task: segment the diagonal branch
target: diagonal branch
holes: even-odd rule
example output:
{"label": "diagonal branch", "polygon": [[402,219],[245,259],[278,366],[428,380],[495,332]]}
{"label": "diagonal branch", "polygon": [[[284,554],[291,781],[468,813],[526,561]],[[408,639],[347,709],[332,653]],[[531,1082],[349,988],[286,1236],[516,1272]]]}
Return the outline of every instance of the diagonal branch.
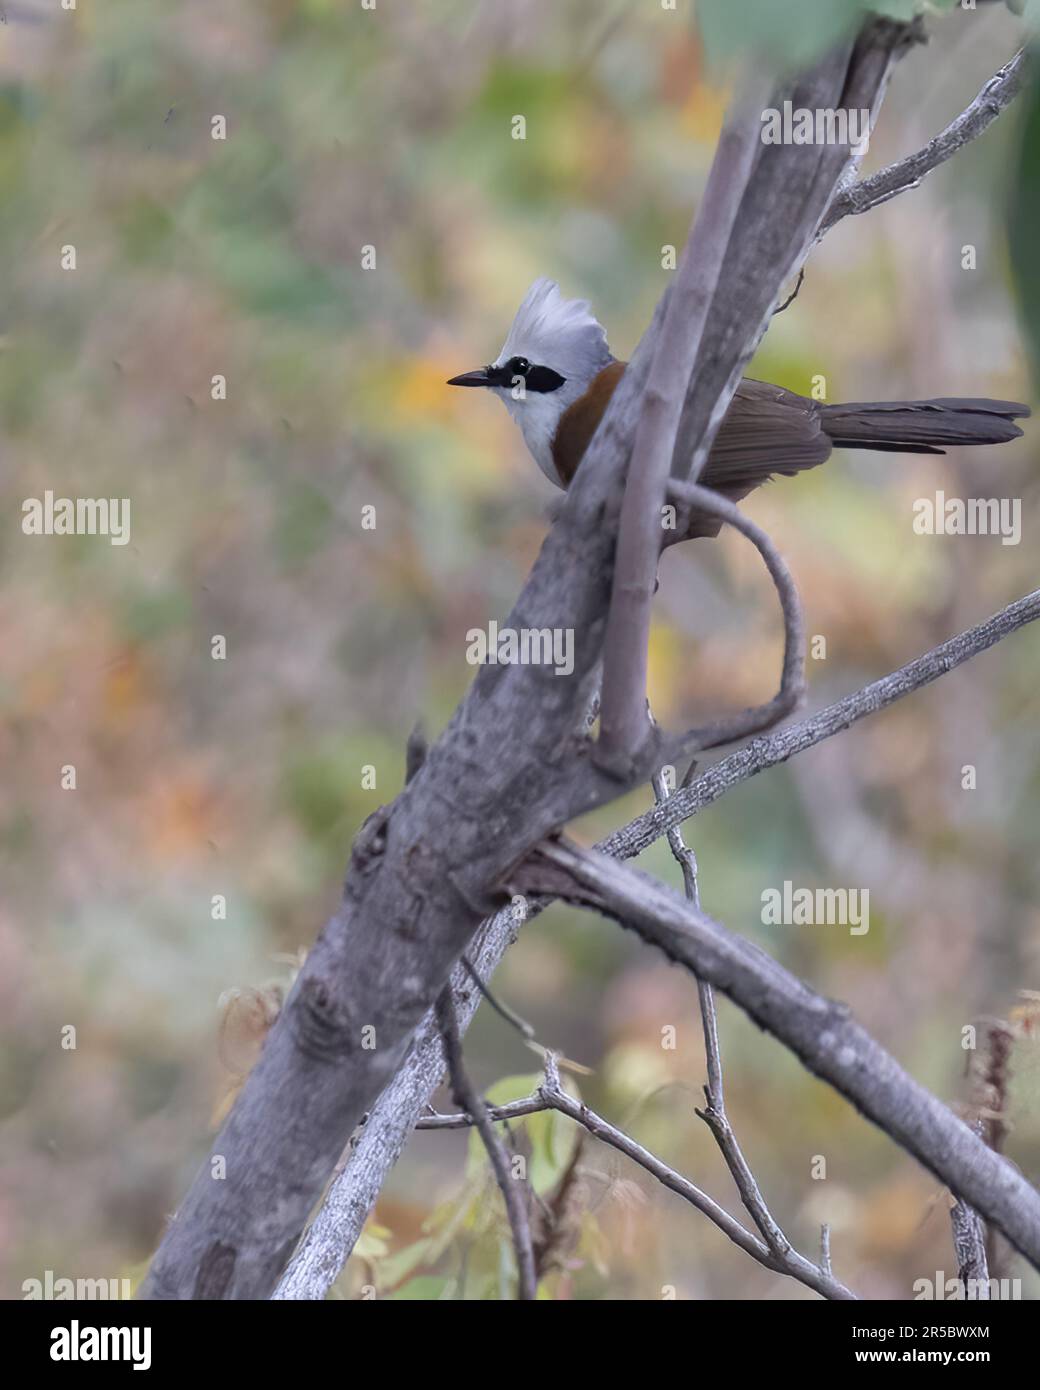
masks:
{"label": "diagonal branch", "polygon": [[839,1091],[866,1116],[997,1228],[1024,1255],[1040,1269],[1040,1195],[1011,1163],[988,1148],[962,1120],[914,1079],[853,1019],[846,1005],[823,998],[752,943],[733,934],[653,878],[615,860],[562,839],[544,844],[513,875],[518,888],[552,892],[613,918],[724,992],[763,1028],[791,1049],[808,1069]]}
{"label": "diagonal branch", "polygon": [[917,188],[927,174],[948,160],[962,148],[983,133],[1009,105],[1022,88],[1028,69],[1028,56],[1023,48],[988,81],[968,107],[919,151],[891,165],[869,178],[846,186],[835,196],[820,226],[817,236],[821,237],[845,216],[862,214],[904,192]]}
{"label": "diagonal branch", "polygon": [[[925,686],[1040,617],[1040,590],[1036,590],[979,624],[810,717],[769,736],[755,739],[673,793],[665,804],[656,806],[599,842],[599,851],[621,859],[635,857],[665,834],[748,779],[782,763]],[[394,1166],[426,1102],[438,1084],[444,1067],[437,1026],[431,1014],[423,1023],[408,1060],[385,1089],[287,1271],[276,1295],[280,1298],[323,1298],[348,1258],[390,1169]],[[517,899],[484,922],[474,960],[484,979],[489,979],[523,924],[553,901],[551,895]],[[465,977],[460,967],[453,980],[463,1029],[476,1011],[477,992],[465,993]]]}
{"label": "diagonal branch", "polygon": [[596,848],[618,858],[635,857],[671,828],[719,798],[734,787],[765,770],[777,766],[938,679],[1022,627],[1040,619],[1040,588],[894,671],[830,705],[810,717],[773,734],[756,739],[726,757],[670,797],[666,805],[654,807],[605,838]]}
{"label": "diagonal branch", "polygon": [[594,754],[599,765],[630,777],[632,760],[649,736],[645,699],[650,622],[661,542],[661,516],[677,430],[724,257],[756,154],[761,150],[761,111],[770,87],[756,76],[727,116],[712,164],[707,186],[681,258],[658,336],[635,432],[632,455],[620,516],[614,573],[606,628],[599,740]]}

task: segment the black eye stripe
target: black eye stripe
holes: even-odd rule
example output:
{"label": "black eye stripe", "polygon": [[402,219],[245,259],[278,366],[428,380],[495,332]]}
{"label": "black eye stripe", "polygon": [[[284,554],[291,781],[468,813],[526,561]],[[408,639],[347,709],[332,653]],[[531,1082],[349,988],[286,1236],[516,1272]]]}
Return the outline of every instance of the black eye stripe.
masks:
{"label": "black eye stripe", "polygon": [[526,392],[546,393],[554,391],[564,384],[565,378],[548,367],[532,365],[524,357],[513,357],[500,367],[491,366],[487,369],[488,385],[511,387],[515,386],[518,380],[522,380]]}
{"label": "black eye stripe", "polygon": [[526,376],[526,390],[535,392],[544,393],[555,391],[565,383],[565,378],[548,367],[540,366],[529,367]]}

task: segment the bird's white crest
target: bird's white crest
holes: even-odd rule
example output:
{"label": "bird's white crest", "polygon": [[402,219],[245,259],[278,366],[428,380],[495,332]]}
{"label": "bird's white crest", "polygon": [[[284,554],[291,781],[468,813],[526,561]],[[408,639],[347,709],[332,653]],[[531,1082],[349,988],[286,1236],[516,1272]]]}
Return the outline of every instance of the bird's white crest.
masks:
{"label": "bird's white crest", "polygon": [[612,360],[605,331],[593,314],[586,300],[568,300],[561,295],[558,284],[548,278],[540,278],[531,285],[518,310],[498,359],[500,365],[515,356],[525,357],[533,364],[547,366],[569,381],[582,381],[584,390],[598,372]]}
{"label": "bird's white crest", "polygon": [[513,357],[525,357],[532,365],[548,367],[565,379],[563,386],[549,393],[529,392],[521,395],[507,387],[492,387],[494,394],[498,395],[520,427],[528,447],[543,473],[557,486],[563,486],[552,456],[552,444],[561,416],[570,404],[582,396],[598,373],[613,360],[604,331],[585,300],[564,300],[556,282],[542,277],[532,284],[519,308],[495,365],[503,366]]}

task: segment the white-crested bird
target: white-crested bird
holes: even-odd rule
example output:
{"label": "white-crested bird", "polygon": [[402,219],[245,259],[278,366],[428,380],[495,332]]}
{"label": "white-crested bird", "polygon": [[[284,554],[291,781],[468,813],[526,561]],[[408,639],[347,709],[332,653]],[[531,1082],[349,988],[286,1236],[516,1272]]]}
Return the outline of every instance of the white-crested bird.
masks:
{"label": "white-crested bird", "polygon": [[[775,475],[791,476],[826,461],[834,447],[942,455],[946,446],[1003,443],[1022,435],[1014,420],[1031,412],[1021,403],[979,398],[944,398],[915,401],[824,404],[781,387],[746,378],[741,381],[721,425],[698,482],[736,501]],[[520,427],[529,450],[543,473],[560,488],[569,486],[627,364],[611,355],[605,332],[585,300],[565,300],[555,282],[542,277],[532,284],[519,308],[497,359],[487,366],[452,378],[448,385],[487,388],[499,397]],[[716,535],[721,523],[705,515],[688,534]]]}

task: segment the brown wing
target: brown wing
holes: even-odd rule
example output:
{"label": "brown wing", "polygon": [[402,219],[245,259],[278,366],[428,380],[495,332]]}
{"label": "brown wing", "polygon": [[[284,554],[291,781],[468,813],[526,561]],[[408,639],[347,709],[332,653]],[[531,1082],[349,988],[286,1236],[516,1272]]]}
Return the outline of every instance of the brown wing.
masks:
{"label": "brown wing", "polygon": [[[818,403],[777,386],[746,378],[741,381],[721,425],[699,482],[736,502],[776,474],[790,476],[824,462],[832,450],[832,441],[822,429]],[[563,413],[553,446],[553,457],[563,485],[568,486],[627,364],[616,361],[603,370],[594,380],[587,393]],[[717,536],[722,523],[708,515],[695,520],[688,535]]]}
{"label": "brown wing", "polygon": [[[824,462],[833,445],[822,429],[818,403],[777,386],[745,378],[741,381],[720,428],[700,481],[729,495],[732,489],[741,497],[774,474],[791,475]],[[615,361],[601,371],[585,394],[562,414],[554,443],[554,462],[565,486],[569,484],[627,364]]]}
{"label": "brown wing", "polygon": [[727,493],[732,489],[741,489],[736,495],[743,496],[775,474],[788,476],[823,463],[832,451],[832,441],[822,430],[818,403],[780,387],[746,378],[741,381],[719,430],[700,480],[705,485]]}
{"label": "brown wing", "polygon": [[617,361],[608,365],[595,377],[584,395],[570,405],[561,416],[552,447],[553,459],[562,484],[566,488],[570,483],[604,413],[614,390],[628,363]]}

